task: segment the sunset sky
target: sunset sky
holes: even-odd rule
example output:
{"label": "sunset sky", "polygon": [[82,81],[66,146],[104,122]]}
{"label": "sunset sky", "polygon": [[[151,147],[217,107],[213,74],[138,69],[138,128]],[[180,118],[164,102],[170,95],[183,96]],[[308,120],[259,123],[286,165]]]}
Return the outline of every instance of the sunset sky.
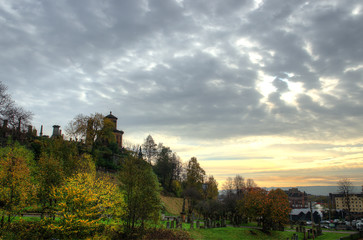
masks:
{"label": "sunset sky", "polygon": [[118,118],[118,129],[125,131],[124,138],[128,143],[141,144],[150,133],[156,142],[161,142],[179,155],[185,163],[194,155],[208,174],[214,175],[221,185],[226,178],[239,174],[246,178],[253,178],[258,185],[264,187],[335,185],[340,178],[348,177],[357,185],[363,185],[363,4],[361,0],[338,1],[264,0],[124,0],[81,0],[73,1],[4,0],[0,2],[0,78],[17,104],[34,113],[32,124],[39,130],[42,124],[46,134],[51,134],[53,124],[63,127],[78,114],[102,113],[106,115],[111,111]]}

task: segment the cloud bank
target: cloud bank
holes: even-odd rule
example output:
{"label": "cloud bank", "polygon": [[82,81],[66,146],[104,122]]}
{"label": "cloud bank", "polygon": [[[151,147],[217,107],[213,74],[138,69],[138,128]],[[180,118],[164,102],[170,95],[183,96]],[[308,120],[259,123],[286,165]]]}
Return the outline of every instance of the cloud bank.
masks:
{"label": "cloud bank", "polygon": [[[132,137],[153,132],[165,135],[167,140],[175,136],[180,140],[176,148],[203,151],[204,143],[239,142],[235,139],[273,137],[292,138],[296,140],[323,141],[333,147],[346,147],[350,141],[359,141],[363,127],[363,45],[363,4],[359,1],[284,1],[280,0],[258,1],[215,0],[195,1],[191,0],[159,1],[138,0],[128,1],[23,1],[4,1],[0,3],[0,80],[7,85],[17,103],[34,112],[34,125],[49,125],[58,124],[63,126],[77,114],[99,112],[106,114],[111,110],[119,119],[119,127]],[[212,156],[201,157],[207,161],[219,156],[220,160],[229,159],[228,152],[221,151]],[[246,152],[233,154],[233,158],[242,159],[262,156],[250,155]],[[329,151],[320,150],[319,160],[331,156]],[[264,157],[274,158],[274,153],[265,151]],[[300,152],[314,150],[304,144]],[[302,161],[308,162],[311,157],[306,156]],[[335,146],[333,141],[344,141]],[[190,151],[183,155],[194,155]]]}

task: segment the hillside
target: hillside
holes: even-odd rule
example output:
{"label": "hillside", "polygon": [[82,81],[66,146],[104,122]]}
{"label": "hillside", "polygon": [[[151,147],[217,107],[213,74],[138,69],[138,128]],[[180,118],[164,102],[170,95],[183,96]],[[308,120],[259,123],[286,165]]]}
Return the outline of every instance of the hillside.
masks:
{"label": "hillside", "polygon": [[[161,196],[161,200],[163,203],[165,207],[167,212],[174,215],[178,215],[181,213],[183,204],[183,198],[169,197],[165,196]],[[187,202],[186,204],[186,210],[187,208]]]}

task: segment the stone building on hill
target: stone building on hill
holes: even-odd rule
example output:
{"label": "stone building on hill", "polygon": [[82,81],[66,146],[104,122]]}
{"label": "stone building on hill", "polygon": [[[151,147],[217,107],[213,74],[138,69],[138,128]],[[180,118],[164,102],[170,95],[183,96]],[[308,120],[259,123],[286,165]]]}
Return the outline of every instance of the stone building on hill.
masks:
{"label": "stone building on hill", "polygon": [[123,137],[124,132],[121,130],[117,130],[117,122],[118,118],[113,115],[112,116],[112,112],[109,112],[111,113],[104,118],[110,119],[113,124],[113,133],[115,136],[117,145],[121,148],[122,148],[123,144],[122,145]]}

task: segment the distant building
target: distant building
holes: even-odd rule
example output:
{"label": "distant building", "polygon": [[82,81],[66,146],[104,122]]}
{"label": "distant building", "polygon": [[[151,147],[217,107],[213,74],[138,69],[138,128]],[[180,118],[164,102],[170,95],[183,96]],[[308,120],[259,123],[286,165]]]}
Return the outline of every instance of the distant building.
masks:
{"label": "distant building", "polygon": [[290,207],[293,209],[301,209],[308,208],[307,194],[304,190],[304,192],[299,191],[298,188],[292,188],[290,189],[285,191],[285,192],[288,196],[289,204],[290,202]]}
{"label": "distant building", "polygon": [[105,117],[106,118],[111,120],[113,124],[113,132],[115,136],[117,144],[121,149],[123,145],[123,143],[122,145],[123,137],[124,132],[120,130],[117,130],[117,122],[118,118],[111,114],[113,113],[111,111],[110,114]]}
{"label": "distant building", "polygon": [[[60,126],[58,125],[53,125],[53,133],[51,137],[53,138],[58,137],[62,136],[61,135],[61,133]],[[42,132],[41,133],[42,135]]]}
{"label": "distant building", "polygon": [[[290,220],[295,221],[293,222],[300,221],[311,221],[311,213],[310,209],[306,208],[302,209],[292,209],[289,215],[290,215]],[[319,210],[315,209],[311,212],[313,212],[313,219],[315,223],[319,223],[323,218],[323,213]]]}
{"label": "distant building", "polygon": [[[349,195],[349,199],[350,211],[353,216],[363,216],[363,193],[359,194],[351,194]],[[331,201],[335,207],[336,210],[342,210],[347,211],[348,207],[346,199],[343,194],[329,194]]]}

